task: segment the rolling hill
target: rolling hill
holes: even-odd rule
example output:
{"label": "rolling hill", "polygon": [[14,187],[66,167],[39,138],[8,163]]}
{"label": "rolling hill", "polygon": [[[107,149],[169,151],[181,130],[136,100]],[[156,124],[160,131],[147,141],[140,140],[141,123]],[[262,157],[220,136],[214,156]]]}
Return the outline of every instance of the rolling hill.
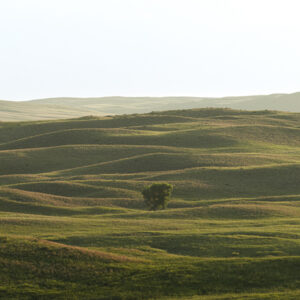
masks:
{"label": "rolling hill", "polygon": [[[300,295],[300,185],[300,113],[272,111],[251,111],[216,108],[172,110],[140,114],[19,122],[0,122],[0,298],[7,299],[264,299],[298,299]],[[168,182],[174,185],[174,193],[167,209],[162,211],[148,211],[144,205],[140,190],[154,182]],[[53,116],[57,116],[55,106],[59,100],[40,100],[41,106],[53,104]],[[297,100],[298,95],[286,95],[281,97]],[[83,100],[67,100],[77,109],[76,103]],[[44,116],[50,118],[51,111],[47,111]],[[270,102],[275,96],[265,96]],[[254,105],[254,98],[247,99]]]}
{"label": "rolling hill", "polygon": [[294,93],[292,94],[279,94],[251,96],[216,98],[192,97],[163,97],[159,98],[147,97],[113,97],[91,98],[55,98],[17,102],[13,101],[0,101],[0,121],[16,121],[58,119],[74,118],[89,115],[95,115],[100,116],[122,114],[145,113],[153,111],[200,108],[211,107],[225,107],[234,109],[253,110],[276,110],[294,112],[300,112],[300,93]]}

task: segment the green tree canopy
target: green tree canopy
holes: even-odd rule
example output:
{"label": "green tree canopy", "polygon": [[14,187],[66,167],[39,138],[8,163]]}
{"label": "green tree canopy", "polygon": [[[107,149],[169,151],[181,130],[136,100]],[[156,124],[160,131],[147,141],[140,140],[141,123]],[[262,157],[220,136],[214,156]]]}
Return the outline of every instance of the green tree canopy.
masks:
{"label": "green tree canopy", "polygon": [[148,186],[144,188],[142,192],[146,206],[151,210],[165,209],[169,200],[170,197],[173,190],[173,186],[171,184],[165,183],[155,183],[153,184]]}

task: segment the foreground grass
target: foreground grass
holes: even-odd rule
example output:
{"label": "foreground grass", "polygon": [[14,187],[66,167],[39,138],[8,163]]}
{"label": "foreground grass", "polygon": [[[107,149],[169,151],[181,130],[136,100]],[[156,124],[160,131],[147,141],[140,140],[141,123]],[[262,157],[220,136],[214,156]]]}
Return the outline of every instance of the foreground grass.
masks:
{"label": "foreground grass", "polygon": [[254,258],[241,259],[239,258],[223,259],[207,258],[209,259],[173,257],[165,256],[164,260],[154,261],[145,261],[127,256],[74,247],[66,246],[41,240],[11,239],[2,238],[0,250],[2,271],[1,280],[2,284],[1,288],[2,296],[12,294],[16,297],[27,296],[66,296],[76,298],[84,297],[88,298],[107,299],[114,297],[129,299],[145,299],[151,297],[160,297],[166,295],[202,295],[235,292],[256,291],[293,289],[297,287],[300,277],[298,270],[300,266],[300,257]]}

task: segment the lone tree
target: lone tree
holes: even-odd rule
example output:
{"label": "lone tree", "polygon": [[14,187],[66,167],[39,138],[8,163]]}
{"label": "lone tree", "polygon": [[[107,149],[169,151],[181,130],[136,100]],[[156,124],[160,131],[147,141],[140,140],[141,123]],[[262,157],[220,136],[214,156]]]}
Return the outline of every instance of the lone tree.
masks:
{"label": "lone tree", "polygon": [[173,186],[171,184],[165,183],[155,183],[151,185],[144,188],[142,192],[146,206],[151,210],[165,209],[169,200],[170,197],[173,190]]}

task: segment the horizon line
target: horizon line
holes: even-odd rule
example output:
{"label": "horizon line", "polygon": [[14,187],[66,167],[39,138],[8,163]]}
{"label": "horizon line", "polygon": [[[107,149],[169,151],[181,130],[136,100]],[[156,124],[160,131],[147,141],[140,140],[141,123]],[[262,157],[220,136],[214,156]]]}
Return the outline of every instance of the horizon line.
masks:
{"label": "horizon line", "polygon": [[300,93],[300,89],[299,91],[293,92],[280,92],[264,93],[242,94],[244,93],[234,95],[234,94],[229,95],[225,96],[208,96],[186,95],[159,95],[153,96],[137,95],[133,96],[127,95],[116,95],[94,96],[54,96],[38,98],[34,98],[22,100],[12,100],[0,99],[0,101],[13,102],[27,102],[44,100],[59,99],[59,98],[64,99],[89,99],[112,98],[192,98],[215,99],[235,98],[244,97],[252,97],[261,96],[284,95],[291,95],[295,94]]}

